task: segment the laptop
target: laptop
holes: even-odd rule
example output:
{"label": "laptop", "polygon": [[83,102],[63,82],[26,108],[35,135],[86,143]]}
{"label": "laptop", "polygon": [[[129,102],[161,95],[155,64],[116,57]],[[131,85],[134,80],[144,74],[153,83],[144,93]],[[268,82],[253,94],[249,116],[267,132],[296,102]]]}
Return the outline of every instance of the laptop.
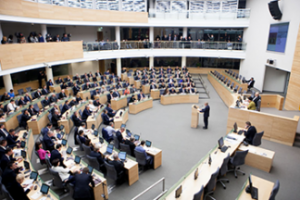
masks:
{"label": "laptop", "polygon": [[21,151],[21,155],[25,160],[26,158],[26,151],[22,150]]}
{"label": "laptop", "polygon": [[64,129],[64,125],[60,125],[59,129],[62,130]]}
{"label": "laptop", "polygon": [[30,170],[30,166],[29,162],[25,161],[23,161],[25,169],[28,170]]}
{"label": "laptop", "polygon": [[23,139],[27,139],[26,138],[28,134],[29,133],[25,132],[23,134]]}
{"label": "laptop", "polygon": [[176,189],[175,194],[175,198],[179,198],[182,192],[182,185],[181,185]]}
{"label": "laptop", "polygon": [[21,145],[20,143],[21,148],[25,148],[26,144],[26,142],[25,141],[21,141]]}
{"label": "laptop", "polygon": [[220,151],[224,153],[224,151],[225,153],[228,148],[227,146],[224,146],[224,141],[222,136],[218,141],[219,149],[222,150]]}
{"label": "laptop", "polygon": [[88,164],[89,174],[92,174],[93,172],[93,167],[92,167],[89,165]]}
{"label": "laptop", "polygon": [[77,156],[76,155],[74,161],[76,164],[80,164],[81,160],[81,157]]}
{"label": "laptop", "polygon": [[126,128],[126,124],[122,124],[120,128]]}
{"label": "laptop", "polygon": [[93,134],[95,134],[93,135],[97,137],[98,135],[98,131],[96,129]]}
{"label": "laptop", "polygon": [[99,141],[102,145],[104,143],[104,139],[101,137],[99,137]]}
{"label": "laptop", "polygon": [[104,155],[111,155],[113,151],[113,145],[111,144],[110,143],[107,147],[106,151]]}
{"label": "laptop", "polygon": [[150,148],[152,144],[152,142],[147,140],[146,139],[145,143],[148,148]]}
{"label": "laptop", "polygon": [[124,162],[126,159],[126,152],[119,152],[118,156],[120,160]]}
{"label": "laptop", "polygon": [[132,134],[128,131],[126,129],[126,133],[128,137],[131,137]]}
{"label": "laptop", "polygon": [[134,135],[135,141],[138,141],[140,139],[140,135],[135,135],[137,134]]}
{"label": "laptop", "polygon": [[38,174],[37,172],[33,171],[32,171],[30,175],[30,179],[33,179],[35,182],[37,180]]}
{"label": "laptop", "polygon": [[43,194],[48,194],[50,187],[51,186],[49,186],[44,183],[43,183],[41,187],[40,192]]}
{"label": "laptop", "polygon": [[91,129],[95,130],[93,129],[95,129],[95,125],[93,124],[92,123]]}
{"label": "laptop", "polygon": [[245,131],[244,130],[240,130],[239,132],[238,130],[238,135],[241,135],[245,133]]}
{"label": "laptop", "polygon": [[66,146],[67,142],[67,140],[63,139],[62,140],[61,144],[64,146]]}
{"label": "laptop", "polygon": [[68,149],[66,151],[67,154],[71,154],[73,150],[73,148],[72,147],[68,147]]}
{"label": "laptop", "polygon": [[57,133],[57,137],[58,139],[62,139],[64,135],[64,132],[59,132],[61,133]]}

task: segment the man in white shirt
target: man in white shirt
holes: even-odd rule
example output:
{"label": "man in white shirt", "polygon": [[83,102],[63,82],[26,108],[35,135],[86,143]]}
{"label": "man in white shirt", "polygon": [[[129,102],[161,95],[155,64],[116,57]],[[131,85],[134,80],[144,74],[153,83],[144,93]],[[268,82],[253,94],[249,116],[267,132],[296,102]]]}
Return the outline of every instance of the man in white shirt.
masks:
{"label": "man in white shirt", "polygon": [[93,100],[89,100],[89,110],[92,112],[96,110],[97,108],[95,105],[94,107]]}
{"label": "man in white shirt", "polygon": [[[56,159],[52,161],[52,166],[53,164],[52,169],[53,171],[58,172],[58,174],[60,177],[62,181],[62,182],[66,182],[73,177],[72,176],[71,174],[70,176],[70,168],[74,165],[71,165],[67,168],[62,167],[64,166],[60,166],[60,160],[58,159]],[[78,172],[76,171],[72,173]]]}
{"label": "man in white shirt", "polygon": [[8,105],[7,106],[7,111],[9,112],[14,111],[18,108],[17,107],[14,100],[12,99]]}
{"label": "man in white shirt", "polygon": [[92,131],[87,129],[86,128],[86,127],[85,123],[82,123],[78,130],[78,132],[81,130],[83,130],[85,135],[86,135],[90,132]]}
{"label": "man in white shirt", "polygon": [[100,76],[99,70],[97,70],[96,75],[98,77],[101,79],[101,74]]}
{"label": "man in white shirt", "polygon": [[114,128],[114,124],[115,123],[111,122],[110,121],[109,126],[108,125],[105,129],[110,137],[112,137],[116,132],[116,130]]}

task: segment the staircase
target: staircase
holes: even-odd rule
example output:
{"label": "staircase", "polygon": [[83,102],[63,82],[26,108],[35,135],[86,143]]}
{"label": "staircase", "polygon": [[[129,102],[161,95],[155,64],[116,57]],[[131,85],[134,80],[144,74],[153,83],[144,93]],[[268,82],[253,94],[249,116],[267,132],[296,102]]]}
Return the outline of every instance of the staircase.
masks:
{"label": "staircase", "polygon": [[295,142],[294,140],[294,145],[292,146],[299,147],[300,149],[300,133],[296,133]]}
{"label": "staircase", "polygon": [[207,91],[207,86],[204,81],[201,75],[199,74],[192,74],[192,79],[195,84],[195,88],[197,88],[197,92],[201,95],[199,95],[199,99],[206,99],[210,98],[209,93],[208,89]]}

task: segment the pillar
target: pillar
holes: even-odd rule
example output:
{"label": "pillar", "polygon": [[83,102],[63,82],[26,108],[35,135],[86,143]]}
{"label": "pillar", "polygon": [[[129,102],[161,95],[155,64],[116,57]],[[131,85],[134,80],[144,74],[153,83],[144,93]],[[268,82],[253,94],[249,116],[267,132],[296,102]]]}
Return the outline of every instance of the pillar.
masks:
{"label": "pillar", "polygon": [[54,84],[53,75],[52,68],[50,65],[49,67],[45,67],[45,68],[47,79],[48,82],[50,78]]}
{"label": "pillar", "polygon": [[187,27],[183,27],[183,37],[187,37]]}
{"label": "pillar", "polygon": [[120,78],[121,76],[121,58],[117,58],[116,60],[117,64],[116,62],[117,66],[117,74]]}
{"label": "pillar", "polygon": [[5,88],[6,91],[9,92],[11,88],[12,90],[13,88],[13,84],[12,83],[11,76],[12,75],[8,74],[3,76],[3,80]]}
{"label": "pillar", "polygon": [[154,67],[154,57],[152,56],[150,57],[149,58],[149,69],[151,69],[151,67]]}
{"label": "pillar", "polygon": [[[0,23],[0,41],[3,39],[3,34],[1,26],[1,21]],[[1,44],[2,43],[0,43],[0,44]]]}
{"label": "pillar", "polygon": [[115,38],[117,42],[119,50],[120,48],[120,28],[121,27],[117,26],[115,28]]}
{"label": "pillar", "polygon": [[186,65],[186,58],[187,57],[183,56],[182,57],[181,67],[187,66]]}
{"label": "pillar", "polygon": [[152,45],[153,47],[154,35],[154,27],[149,27],[149,41]]}
{"label": "pillar", "polygon": [[41,33],[44,38],[45,43],[46,41],[47,27],[45,24],[42,24],[41,27]]}

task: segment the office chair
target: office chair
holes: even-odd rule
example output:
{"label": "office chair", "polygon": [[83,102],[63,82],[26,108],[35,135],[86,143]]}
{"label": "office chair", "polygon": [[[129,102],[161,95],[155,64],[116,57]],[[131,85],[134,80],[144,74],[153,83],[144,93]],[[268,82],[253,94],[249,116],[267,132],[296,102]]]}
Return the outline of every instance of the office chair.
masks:
{"label": "office chair", "polygon": [[2,177],[0,177],[0,199],[14,200],[11,196],[7,189],[6,188],[4,184],[2,184]]}
{"label": "office chair", "polygon": [[29,92],[33,89],[30,87],[26,87],[26,91]]}
{"label": "office chair", "polygon": [[86,155],[90,155],[91,152],[91,148],[88,146],[84,144],[82,144],[82,146]]}
{"label": "office chair", "polygon": [[86,156],[88,160],[90,166],[99,171],[100,171],[100,167],[99,162],[98,162],[96,157],[93,157],[89,155]]}
{"label": "office chair", "polygon": [[217,177],[219,173],[219,166],[216,171],[212,174],[210,179],[207,185],[206,186],[205,191],[205,195],[203,199],[207,199],[205,198],[209,197],[214,200],[217,200],[211,196],[214,192],[216,185],[217,181]]}
{"label": "office chair", "polygon": [[121,183],[121,180],[123,180],[124,174],[123,172],[122,172],[118,174],[114,166],[106,162],[104,162],[104,163],[106,170],[107,174],[106,172],[106,177],[111,179],[117,183]]}
{"label": "office chair", "polygon": [[78,127],[75,126],[74,135],[74,143],[75,145],[79,145],[79,144],[76,139],[76,138],[78,134]]}
{"label": "office chair", "polygon": [[[20,128],[21,126],[21,124],[22,114],[21,114],[17,116],[17,118]],[[24,128],[26,128],[25,126]]]}
{"label": "office chair", "polygon": [[256,108],[256,110],[260,112],[261,104],[261,100],[258,100]]}
{"label": "office chair", "polygon": [[120,149],[121,151],[125,151],[127,154],[128,155],[133,156],[131,154],[131,150],[129,145],[121,143],[120,144]]}
{"label": "office chair", "polygon": [[[52,176],[52,187],[54,187],[54,189],[63,189],[66,194],[67,191],[67,187],[65,182],[63,182],[58,173],[58,172],[55,171],[50,168],[49,171],[49,172]],[[61,195],[60,198],[63,198]]]}
{"label": "office chair", "polygon": [[275,196],[276,196],[279,190],[280,185],[279,180],[277,180],[272,190],[269,200],[275,200]]}
{"label": "office chair", "polygon": [[242,94],[242,87],[240,87],[238,91],[238,94]]}
{"label": "office chair", "polygon": [[83,115],[82,111],[83,110],[79,110],[80,117],[82,118],[82,113]]}
{"label": "office chair", "polygon": [[23,95],[24,94],[24,90],[23,89],[19,89],[18,92],[19,95]]}
{"label": "office chair", "polygon": [[229,163],[235,168],[228,170],[228,172],[234,172],[235,178],[238,178],[237,173],[238,172],[243,173],[241,174],[245,175],[245,172],[241,171],[239,166],[244,165],[245,163],[245,159],[248,153],[248,150],[244,151],[237,151],[233,157],[231,158]]}
{"label": "office chair", "polygon": [[236,85],[234,89],[234,92],[237,92],[238,88],[238,85]]}
{"label": "office chair", "polygon": [[226,188],[226,186],[224,182],[225,180],[228,184],[230,182],[228,181],[230,180],[221,178],[225,175],[226,175],[226,174],[228,170],[228,163],[230,159],[230,155],[228,154],[226,158],[224,158],[222,166],[221,166],[217,181],[218,183],[219,181],[225,190]]}
{"label": "office chair", "polygon": [[201,200],[202,195],[204,190],[203,191],[204,187],[202,185],[199,191],[200,192],[195,193],[193,199],[194,200]]}
{"label": "office chair", "polygon": [[120,149],[120,143],[117,137],[115,136],[113,136],[114,142],[114,147],[118,149]]}
{"label": "office chair", "polygon": [[257,146],[261,145],[261,140],[263,136],[264,132],[263,130],[262,132],[258,133],[256,133],[252,141],[252,144],[253,146]]}
{"label": "office chair", "polygon": [[49,121],[50,123],[52,119],[52,114],[50,112],[47,117],[48,117]]}
{"label": "office chair", "polygon": [[230,87],[230,89],[233,89],[234,85],[234,83],[233,81]]}
{"label": "office chair", "polygon": [[82,142],[80,141],[78,133],[76,136],[76,140],[78,143],[80,147],[80,150],[83,151],[84,151]]}
{"label": "office chair", "polygon": [[228,88],[229,86],[231,82],[232,81],[228,80],[227,84]]}
{"label": "office chair", "polygon": [[48,154],[45,155],[45,159],[46,165],[48,170],[52,168],[52,163],[51,165],[50,158],[49,159]]}
{"label": "office chair", "polygon": [[136,156],[136,161],[137,161],[139,166],[142,166],[141,170],[143,170],[146,166],[147,168],[148,163],[147,158],[144,153],[142,153],[136,150],[134,150],[135,158]]}

